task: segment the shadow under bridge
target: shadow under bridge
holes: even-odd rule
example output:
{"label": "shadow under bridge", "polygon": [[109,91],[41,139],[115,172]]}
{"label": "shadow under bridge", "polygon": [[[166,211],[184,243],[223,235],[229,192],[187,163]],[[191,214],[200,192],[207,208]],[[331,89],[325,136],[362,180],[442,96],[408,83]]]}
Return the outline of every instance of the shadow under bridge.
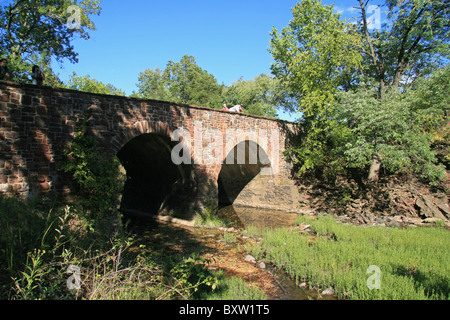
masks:
{"label": "shadow under bridge", "polygon": [[197,185],[193,170],[191,165],[175,165],[171,158],[172,149],[178,143],[171,141],[169,136],[151,133],[141,135],[131,140],[119,151],[117,155],[126,171],[127,178],[122,196],[121,211],[126,215],[131,217],[164,214],[188,218],[193,215],[193,204],[197,191]]}

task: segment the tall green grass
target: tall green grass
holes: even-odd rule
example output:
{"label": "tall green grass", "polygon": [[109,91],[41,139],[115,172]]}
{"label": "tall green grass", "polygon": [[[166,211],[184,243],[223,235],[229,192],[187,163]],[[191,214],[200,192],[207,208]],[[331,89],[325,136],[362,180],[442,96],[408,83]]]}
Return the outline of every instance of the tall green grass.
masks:
{"label": "tall green grass", "polygon": [[[450,241],[450,231],[440,228],[425,227],[404,229],[380,227],[365,227],[339,224],[330,216],[321,216],[316,219],[301,216],[297,220],[297,224],[304,223],[311,224],[311,228],[315,235],[301,234],[295,229],[281,229],[267,230],[263,232],[262,252],[265,254],[265,258],[284,268],[298,283],[306,281],[311,285],[322,287],[333,286],[339,298],[363,300],[368,299],[404,300],[415,299],[449,299],[450,287],[450,256],[448,248]],[[380,269],[379,289],[368,286],[374,274],[368,271],[368,267],[374,265]]]}

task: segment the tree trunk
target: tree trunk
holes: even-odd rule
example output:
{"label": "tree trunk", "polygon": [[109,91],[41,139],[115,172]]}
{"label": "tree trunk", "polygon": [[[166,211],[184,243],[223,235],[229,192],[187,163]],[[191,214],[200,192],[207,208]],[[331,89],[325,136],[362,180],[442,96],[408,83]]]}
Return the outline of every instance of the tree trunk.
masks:
{"label": "tree trunk", "polygon": [[379,179],[379,172],[381,167],[381,163],[379,157],[376,155],[373,156],[373,161],[370,168],[369,173],[368,180],[373,183],[377,183]]}
{"label": "tree trunk", "polygon": [[381,78],[380,80],[380,84],[379,88],[380,92],[379,95],[380,93],[380,99],[383,104],[385,100],[385,98],[386,88],[384,79],[380,77]]}

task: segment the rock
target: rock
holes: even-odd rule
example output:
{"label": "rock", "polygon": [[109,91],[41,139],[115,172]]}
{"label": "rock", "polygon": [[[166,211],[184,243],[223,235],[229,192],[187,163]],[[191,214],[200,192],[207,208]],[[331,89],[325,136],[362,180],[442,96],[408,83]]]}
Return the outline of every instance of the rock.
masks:
{"label": "rock", "polygon": [[435,204],[447,218],[448,219],[450,219],[450,208],[448,204],[444,203],[445,202],[436,201]]}
{"label": "rock", "polygon": [[446,220],[445,216],[443,215],[439,209],[435,204],[437,201],[432,196],[428,195],[422,195],[417,198],[416,202],[416,206],[420,209],[420,215],[425,218],[438,218],[444,220]]}
{"label": "rock", "polygon": [[392,217],[387,217],[387,226],[391,227],[395,227],[399,228],[400,227],[403,225],[402,217],[400,216],[396,216]]}
{"label": "rock", "polygon": [[307,233],[311,232],[311,228],[310,230],[311,225],[307,224],[303,224],[303,223],[301,224],[295,228],[298,229],[300,233]]}
{"label": "rock", "polygon": [[261,269],[265,269],[266,267],[265,263],[264,262],[260,262],[258,265]]}
{"label": "rock", "polygon": [[392,227],[400,228],[402,226],[401,223],[395,220],[392,220],[388,222],[387,225],[387,226]]}
{"label": "rock", "polygon": [[444,221],[443,219],[435,218],[427,218],[423,221],[426,223],[432,224],[435,223]]}
{"label": "rock", "polygon": [[409,217],[403,217],[403,221],[406,223],[416,225],[422,225],[423,223],[423,219],[419,218]]}
{"label": "rock", "polygon": [[247,255],[244,260],[251,263],[256,263],[256,259],[251,255]]}
{"label": "rock", "polygon": [[298,286],[303,289],[307,288],[307,283],[305,282],[302,283]]}
{"label": "rock", "polygon": [[334,289],[331,287],[328,288],[324,290],[323,290],[321,294],[324,295],[334,295]]}

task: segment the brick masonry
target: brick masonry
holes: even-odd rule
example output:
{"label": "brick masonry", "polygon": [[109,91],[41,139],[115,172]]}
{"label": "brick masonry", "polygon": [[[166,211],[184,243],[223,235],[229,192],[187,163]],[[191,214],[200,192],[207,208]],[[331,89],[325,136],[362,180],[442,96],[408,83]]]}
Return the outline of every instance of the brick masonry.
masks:
{"label": "brick masonry", "polygon": [[[256,116],[232,113],[209,108],[158,101],[87,93],[64,89],[18,84],[10,82],[0,81],[0,192],[9,195],[36,196],[55,190],[63,193],[71,193],[59,171],[64,148],[72,141],[76,123],[86,116],[91,134],[95,135],[112,154],[116,154],[131,140],[143,134],[156,133],[172,137],[175,130],[182,128],[190,130],[192,159],[196,160],[194,152],[198,152],[202,155],[204,150],[211,147],[212,140],[205,136],[195,134],[194,124],[201,124],[203,130],[213,129],[223,135],[223,155],[228,154],[235,145],[243,141],[253,139],[252,132],[266,132],[268,136],[265,151],[277,165],[276,174],[269,177],[254,179],[237,200],[242,204],[295,209],[297,204],[294,184],[290,177],[292,165],[284,160],[283,154],[288,142],[288,138],[296,128],[295,124]],[[202,204],[207,199],[217,200],[218,187],[217,183],[222,167],[221,163],[200,163],[193,165],[199,189],[197,201]],[[231,129],[237,130],[235,135],[227,134]]]}

